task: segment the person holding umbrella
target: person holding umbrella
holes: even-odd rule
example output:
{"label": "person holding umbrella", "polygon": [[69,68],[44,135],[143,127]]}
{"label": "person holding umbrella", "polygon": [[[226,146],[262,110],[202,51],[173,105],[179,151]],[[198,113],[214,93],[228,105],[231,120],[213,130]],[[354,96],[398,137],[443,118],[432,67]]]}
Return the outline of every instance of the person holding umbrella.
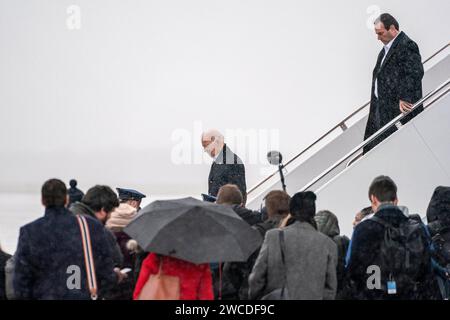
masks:
{"label": "person holding umbrella", "polygon": [[173,200],[156,201],[143,208],[140,213],[124,230],[131,238],[135,239],[142,248],[151,254],[144,260],[134,294],[134,299],[145,300],[153,299],[182,300],[214,299],[211,272],[209,263],[233,261],[245,261],[262,244],[262,238],[258,231],[253,229],[229,207],[201,201],[193,198],[185,198]]}

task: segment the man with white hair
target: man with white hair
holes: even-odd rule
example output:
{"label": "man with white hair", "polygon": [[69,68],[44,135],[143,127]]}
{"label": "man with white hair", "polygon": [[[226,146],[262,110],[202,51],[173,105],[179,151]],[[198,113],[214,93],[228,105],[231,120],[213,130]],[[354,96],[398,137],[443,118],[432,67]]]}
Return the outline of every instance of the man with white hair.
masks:
{"label": "man with white hair", "polygon": [[246,197],[245,168],[241,159],[228,148],[224,141],[224,137],[218,130],[207,130],[202,135],[201,140],[204,151],[208,153],[214,160],[211,167],[208,182],[208,194],[212,196],[216,197],[220,188],[224,185],[229,184],[235,184],[239,188],[243,195],[245,205]]}

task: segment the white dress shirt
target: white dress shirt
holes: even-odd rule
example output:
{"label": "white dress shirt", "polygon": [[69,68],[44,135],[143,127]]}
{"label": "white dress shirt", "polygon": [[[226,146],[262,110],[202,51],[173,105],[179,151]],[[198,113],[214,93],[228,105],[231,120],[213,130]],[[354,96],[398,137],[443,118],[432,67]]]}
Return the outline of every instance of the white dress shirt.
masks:
{"label": "white dress shirt", "polygon": [[213,157],[213,162],[217,162],[216,161],[223,153],[224,145],[219,152]]}
{"label": "white dress shirt", "polygon": [[[384,50],[385,52],[384,56],[382,60],[379,69],[380,67],[380,70],[383,65],[385,59],[393,43],[400,33],[401,32],[399,32],[396,37],[391,40],[388,44],[384,46]],[[374,93],[377,98],[378,98],[378,90],[377,79],[375,79],[375,86]]]}

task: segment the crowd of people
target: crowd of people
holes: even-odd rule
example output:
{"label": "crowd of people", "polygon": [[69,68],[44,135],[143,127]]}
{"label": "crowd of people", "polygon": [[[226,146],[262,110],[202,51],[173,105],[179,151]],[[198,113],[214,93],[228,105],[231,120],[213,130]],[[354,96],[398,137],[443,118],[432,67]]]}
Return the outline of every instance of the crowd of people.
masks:
{"label": "crowd of people", "polygon": [[[386,175],[375,178],[369,188],[368,194],[371,205],[356,214],[352,239],[340,235],[339,224],[336,215],[329,211],[316,211],[316,195],[311,191],[297,193],[291,197],[283,190],[270,191],[265,198],[265,205],[261,212],[245,208],[243,195],[237,185],[227,184],[218,189],[217,206],[228,206],[249,225],[260,233],[263,240],[260,247],[243,262],[207,263],[197,264],[152,252],[146,252],[123,229],[139,215],[141,202],[145,195],[135,190],[118,188],[116,193],[108,186],[94,186],[75,201],[69,201],[74,191],[68,191],[63,181],[52,179],[45,182],[41,191],[45,215],[21,228],[17,249],[12,257],[0,250],[0,299],[94,299],[119,300],[145,299],[147,283],[161,271],[175,280],[180,289],[174,299],[188,300],[327,299],[449,299],[450,187],[438,187],[431,200],[427,213],[428,226],[424,224],[419,216],[410,214],[407,209],[398,204],[396,183]],[[93,293],[89,281],[89,273],[83,267],[86,261],[77,216],[84,216],[88,226],[97,287]],[[77,184],[71,182],[72,190]]]}
{"label": "crowd of people", "polygon": [[[434,193],[427,211],[427,224],[417,215],[409,214],[408,209],[398,204],[396,184],[390,177],[382,176],[375,178],[368,190],[370,205],[356,214],[353,224],[354,230],[351,239],[341,235],[337,215],[327,210],[316,212],[316,195],[311,191],[297,193],[291,196],[281,190],[270,191],[265,197],[265,206],[258,212],[245,207],[247,195],[245,177],[245,167],[241,160],[225,143],[223,135],[215,129],[202,133],[201,142],[204,149],[214,160],[208,179],[208,197],[215,200],[217,206],[228,206],[244,221],[261,235],[262,243],[245,261],[221,261],[197,264],[170,256],[144,250],[136,240],[131,238],[124,230],[140,214],[141,202],[145,195],[133,189],[117,188],[117,194],[108,186],[96,185],[84,193],[78,189],[76,180],[70,180],[68,189],[63,181],[56,179],[46,180],[41,189],[42,204],[45,208],[45,215],[21,228],[16,252],[12,256],[0,250],[0,299],[71,299],[144,300],[149,297],[187,300],[328,299],[448,299],[450,295],[450,187],[438,187]],[[370,109],[365,135],[367,140],[401,113],[407,115],[401,122],[405,124],[422,111],[423,106],[413,107],[422,96],[422,79],[424,74],[419,47],[399,27],[399,22],[391,15],[386,13],[379,16],[374,23],[375,32],[384,46],[379,54],[373,74]],[[394,132],[397,128],[393,127],[363,147],[365,154]],[[148,286],[164,275],[168,294],[150,291],[157,287]]]}

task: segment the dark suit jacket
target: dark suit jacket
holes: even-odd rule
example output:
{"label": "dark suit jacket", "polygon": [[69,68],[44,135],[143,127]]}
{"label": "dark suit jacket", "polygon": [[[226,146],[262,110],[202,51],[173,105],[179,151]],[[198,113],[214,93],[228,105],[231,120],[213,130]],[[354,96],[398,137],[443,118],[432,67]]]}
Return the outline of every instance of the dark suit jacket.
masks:
{"label": "dark suit jacket", "polygon": [[[380,53],[373,73],[371,96],[370,112],[365,134],[365,139],[368,138],[401,113],[399,106],[400,99],[413,104],[422,98],[422,80],[424,73],[421,57],[417,44],[408,37],[404,32],[400,33],[393,43],[382,65],[381,63],[385,53],[384,46]],[[421,107],[408,115],[402,123],[404,124],[410,120],[424,109]],[[395,128],[375,142],[372,147],[397,130]],[[378,79],[378,100],[375,95],[375,80]]]}
{"label": "dark suit jacket", "polygon": [[208,193],[213,196],[217,196],[219,190],[223,185],[230,184],[236,184],[244,196],[244,200],[246,196],[245,167],[242,160],[229,149],[226,144],[225,144],[221,152],[217,158],[213,163],[211,167],[208,182]]}

